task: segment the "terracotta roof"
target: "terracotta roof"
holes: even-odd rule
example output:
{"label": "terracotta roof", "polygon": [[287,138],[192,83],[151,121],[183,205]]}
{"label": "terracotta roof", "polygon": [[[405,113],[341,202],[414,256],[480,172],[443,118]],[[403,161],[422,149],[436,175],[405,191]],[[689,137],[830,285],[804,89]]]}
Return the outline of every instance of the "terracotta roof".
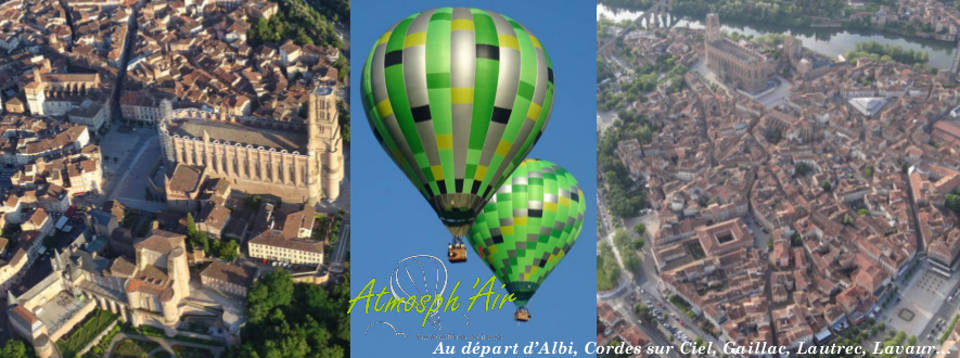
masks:
{"label": "terracotta roof", "polygon": [[142,280],[134,278],[130,280],[125,288],[126,292],[139,292],[151,295],[158,296],[164,291],[164,287],[157,285],[152,284]]}
{"label": "terracotta roof", "polygon": [[267,230],[249,241],[250,244],[257,244],[269,246],[273,246],[309,252],[322,253],[323,251],[323,243],[318,241],[290,238],[285,238],[279,230]]}
{"label": "terracotta roof", "polygon": [[204,223],[211,227],[222,228],[226,223],[230,217],[231,211],[225,207],[220,205],[214,205],[212,209],[209,211],[204,219]]}
{"label": "terracotta roof", "polygon": [[115,276],[127,277],[128,278],[133,277],[136,271],[136,266],[132,263],[121,257],[116,259],[115,259],[113,263],[110,268],[110,272]]}
{"label": "terracotta roof", "polygon": [[175,233],[163,230],[156,230],[152,235],[134,245],[134,247],[138,250],[142,248],[161,253],[167,253],[175,248],[184,244],[185,235]]}
{"label": "terracotta roof", "polygon": [[950,121],[939,121],[934,124],[934,128],[942,131],[956,138],[960,138],[960,125],[954,122]]}
{"label": "terracotta roof", "polygon": [[37,321],[36,316],[31,312],[22,306],[18,305],[13,308],[13,312],[20,318],[24,321],[31,325]]}
{"label": "terracotta roof", "polygon": [[752,243],[752,237],[746,233],[744,223],[737,218],[706,227],[697,228],[697,235],[705,253],[709,255],[719,255],[739,247],[748,246]]}
{"label": "terracotta roof", "polygon": [[42,208],[38,208],[31,216],[28,221],[35,226],[38,227],[42,226],[44,222],[48,219],[49,216],[46,211]]}
{"label": "terracotta roof", "polygon": [[275,148],[279,150],[297,151],[301,153],[306,153],[308,140],[306,131],[301,131],[263,128],[237,123],[215,120],[193,119],[187,119],[182,121],[175,121],[170,124],[171,133],[194,138],[203,138],[204,132],[207,132],[211,140],[217,140],[235,143],[249,144],[255,147]]}
{"label": "terracotta roof", "polygon": [[208,277],[222,281],[227,282],[244,287],[249,287],[253,282],[254,276],[256,273],[256,269],[249,267],[236,265],[217,261],[213,261],[206,269],[202,271],[201,276]]}
{"label": "terracotta roof", "polygon": [[284,222],[282,231],[282,235],[287,238],[294,238],[299,237],[299,229],[312,229],[315,220],[314,216],[315,212],[314,208],[308,205],[304,210],[288,214]]}
{"label": "terracotta roof", "polygon": [[170,190],[187,193],[192,192],[197,189],[201,181],[202,171],[198,168],[186,165],[182,165],[178,164],[175,169],[173,174],[169,180],[168,185]]}

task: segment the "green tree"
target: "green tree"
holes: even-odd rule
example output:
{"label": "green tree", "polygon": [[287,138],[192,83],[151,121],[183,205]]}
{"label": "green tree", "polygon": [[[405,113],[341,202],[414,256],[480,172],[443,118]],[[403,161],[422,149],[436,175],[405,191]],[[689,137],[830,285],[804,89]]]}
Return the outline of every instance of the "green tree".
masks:
{"label": "green tree", "polygon": [[820,185],[822,189],[826,192],[830,192],[832,189],[832,185],[829,180],[825,179],[821,181]]}
{"label": "green tree", "polygon": [[945,206],[956,213],[960,213],[960,195],[952,193],[947,193],[945,199]]}
{"label": "green tree", "polygon": [[646,233],[647,233],[646,229],[645,224],[641,222],[642,223],[637,223],[633,228],[635,233],[641,237],[645,237]]}
{"label": "green tree", "polygon": [[186,216],[186,227],[188,235],[197,231],[196,226],[195,220],[193,217],[192,213],[188,212]]}
{"label": "green tree", "polygon": [[16,339],[9,339],[1,349],[0,347],[0,357],[7,358],[28,358],[27,348],[23,341]]}
{"label": "green tree", "polygon": [[855,221],[855,220],[850,214],[846,213],[845,213],[842,220],[843,225],[852,226]]}
{"label": "green tree", "polygon": [[639,302],[634,305],[634,313],[641,319],[645,321],[649,321],[653,319],[650,308],[644,304]]}
{"label": "green tree", "polygon": [[292,298],[293,292],[293,284],[290,273],[284,269],[280,268],[267,274],[267,275],[255,283],[248,293],[247,299],[248,303],[248,316],[251,323],[258,323],[264,320],[267,316],[275,307],[289,304]]}
{"label": "green tree", "polygon": [[346,355],[344,349],[340,346],[328,346],[322,348],[318,356],[320,358],[342,358]]}
{"label": "green tree", "polygon": [[236,257],[238,253],[238,243],[234,240],[230,239],[225,242],[220,248],[219,257],[224,260],[229,261],[233,261]]}
{"label": "green tree", "polygon": [[808,164],[806,162],[800,161],[802,162],[797,162],[795,166],[794,175],[798,177],[802,177],[805,176],[811,172],[813,168]]}
{"label": "green tree", "polygon": [[207,253],[211,253],[210,243],[206,233],[198,230],[194,219],[191,213],[188,212],[186,218],[186,227],[187,231],[186,236],[186,240],[189,246],[193,249],[201,249]]}
{"label": "green tree", "polygon": [[597,268],[597,287],[598,291],[607,291],[616,288],[618,283],[621,272],[609,244],[605,241],[601,241],[598,245]]}
{"label": "green tree", "polygon": [[794,232],[791,236],[791,245],[797,247],[797,246],[801,246],[803,245],[802,241],[802,237],[799,231],[794,231]]}
{"label": "green tree", "polygon": [[636,253],[635,246],[632,239],[627,231],[623,229],[618,229],[615,233],[613,239],[625,268],[631,272],[636,272],[641,268],[641,263]]}
{"label": "green tree", "polygon": [[289,273],[281,269],[265,276],[252,287],[248,294],[247,302],[249,321],[240,334],[245,343],[237,349],[237,355],[242,358],[261,357],[341,357],[349,348],[349,319],[344,309],[349,298],[349,273],[344,276],[344,280],[324,286],[299,283],[294,285]]}

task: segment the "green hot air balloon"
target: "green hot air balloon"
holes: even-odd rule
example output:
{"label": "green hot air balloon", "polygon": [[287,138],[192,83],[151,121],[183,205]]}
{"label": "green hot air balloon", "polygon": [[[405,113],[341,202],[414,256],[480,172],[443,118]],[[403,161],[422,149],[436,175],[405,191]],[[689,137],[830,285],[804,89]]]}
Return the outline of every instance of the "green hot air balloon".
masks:
{"label": "green hot air balloon", "polygon": [[557,165],[544,160],[526,159],[485,206],[470,230],[468,238],[475,251],[488,265],[500,281],[506,283],[506,290],[515,296],[518,308],[515,318],[522,321],[529,320],[529,315],[525,306],[547,276],[566,254],[575,242],[581,231],[586,208],[586,201],[577,181],[569,172]]}
{"label": "green hot air balloon", "polygon": [[451,262],[463,261],[467,257],[462,240],[480,209],[530,151],[545,128],[551,111],[554,88],[553,73],[548,56],[537,39],[523,26],[510,18],[491,11],[458,7],[434,9],[414,14],[397,23],[381,36],[370,52],[362,70],[362,99],[370,126],[381,145],[429,203],[454,237],[448,255]]}

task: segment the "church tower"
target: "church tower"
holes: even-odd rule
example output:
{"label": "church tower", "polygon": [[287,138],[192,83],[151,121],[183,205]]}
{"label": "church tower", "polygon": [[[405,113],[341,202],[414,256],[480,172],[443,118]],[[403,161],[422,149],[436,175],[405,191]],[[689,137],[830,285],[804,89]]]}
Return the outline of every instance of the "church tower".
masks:
{"label": "church tower", "polygon": [[43,105],[45,101],[45,92],[46,84],[41,80],[41,75],[38,71],[34,71],[34,80],[30,83],[24,86],[24,91],[30,113],[34,115],[44,115]]}
{"label": "church tower", "polygon": [[308,103],[308,116],[307,120],[308,132],[308,149],[310,160],[308,167],[308,204],[315,204],[323,197],[334,200],[339,196],[339,185],[344,176],[343,165],[342,137],[340,131],[338,113],[332,87],[321,86],[310,92]]}
{"label": "church tower", "polygon": [[705,42],[709,43],[720,39],[721,35],[720,30],[719,16],[715,13],[708,13],[706,17]]}

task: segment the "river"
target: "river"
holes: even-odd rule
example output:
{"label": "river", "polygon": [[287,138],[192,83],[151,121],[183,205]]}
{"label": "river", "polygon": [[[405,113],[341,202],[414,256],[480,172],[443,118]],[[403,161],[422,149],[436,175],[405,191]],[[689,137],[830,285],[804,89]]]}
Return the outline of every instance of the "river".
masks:
{"label": "river", "polygon": [[[793,34],[804,46],[824,55],[834,56],[842,54],[854,48],[857,42],[875,41],[882,44],[898,45],[906,49],[920,50],[928,53],[930,65],[940,69],[947,69],[951,67],[955,49],[952,44],[940,41],[911,39],[883,34],[871,34],[857,31],[853,32],[841,29],[822,29],[798,32],[786,28],[778,30],[768,26],[724,23],[721,17],[721,28],[728,32],[737,32],[754,36],[775,33]],[[597,8],[597,20],[602,17],[616,21],[634,20],[641,16],[644,12],[621,9],[614,9],[598,3]],[[696,20],[688,18],[682,18],[673,26],[700,29],[704,27],[702,20]]]}

